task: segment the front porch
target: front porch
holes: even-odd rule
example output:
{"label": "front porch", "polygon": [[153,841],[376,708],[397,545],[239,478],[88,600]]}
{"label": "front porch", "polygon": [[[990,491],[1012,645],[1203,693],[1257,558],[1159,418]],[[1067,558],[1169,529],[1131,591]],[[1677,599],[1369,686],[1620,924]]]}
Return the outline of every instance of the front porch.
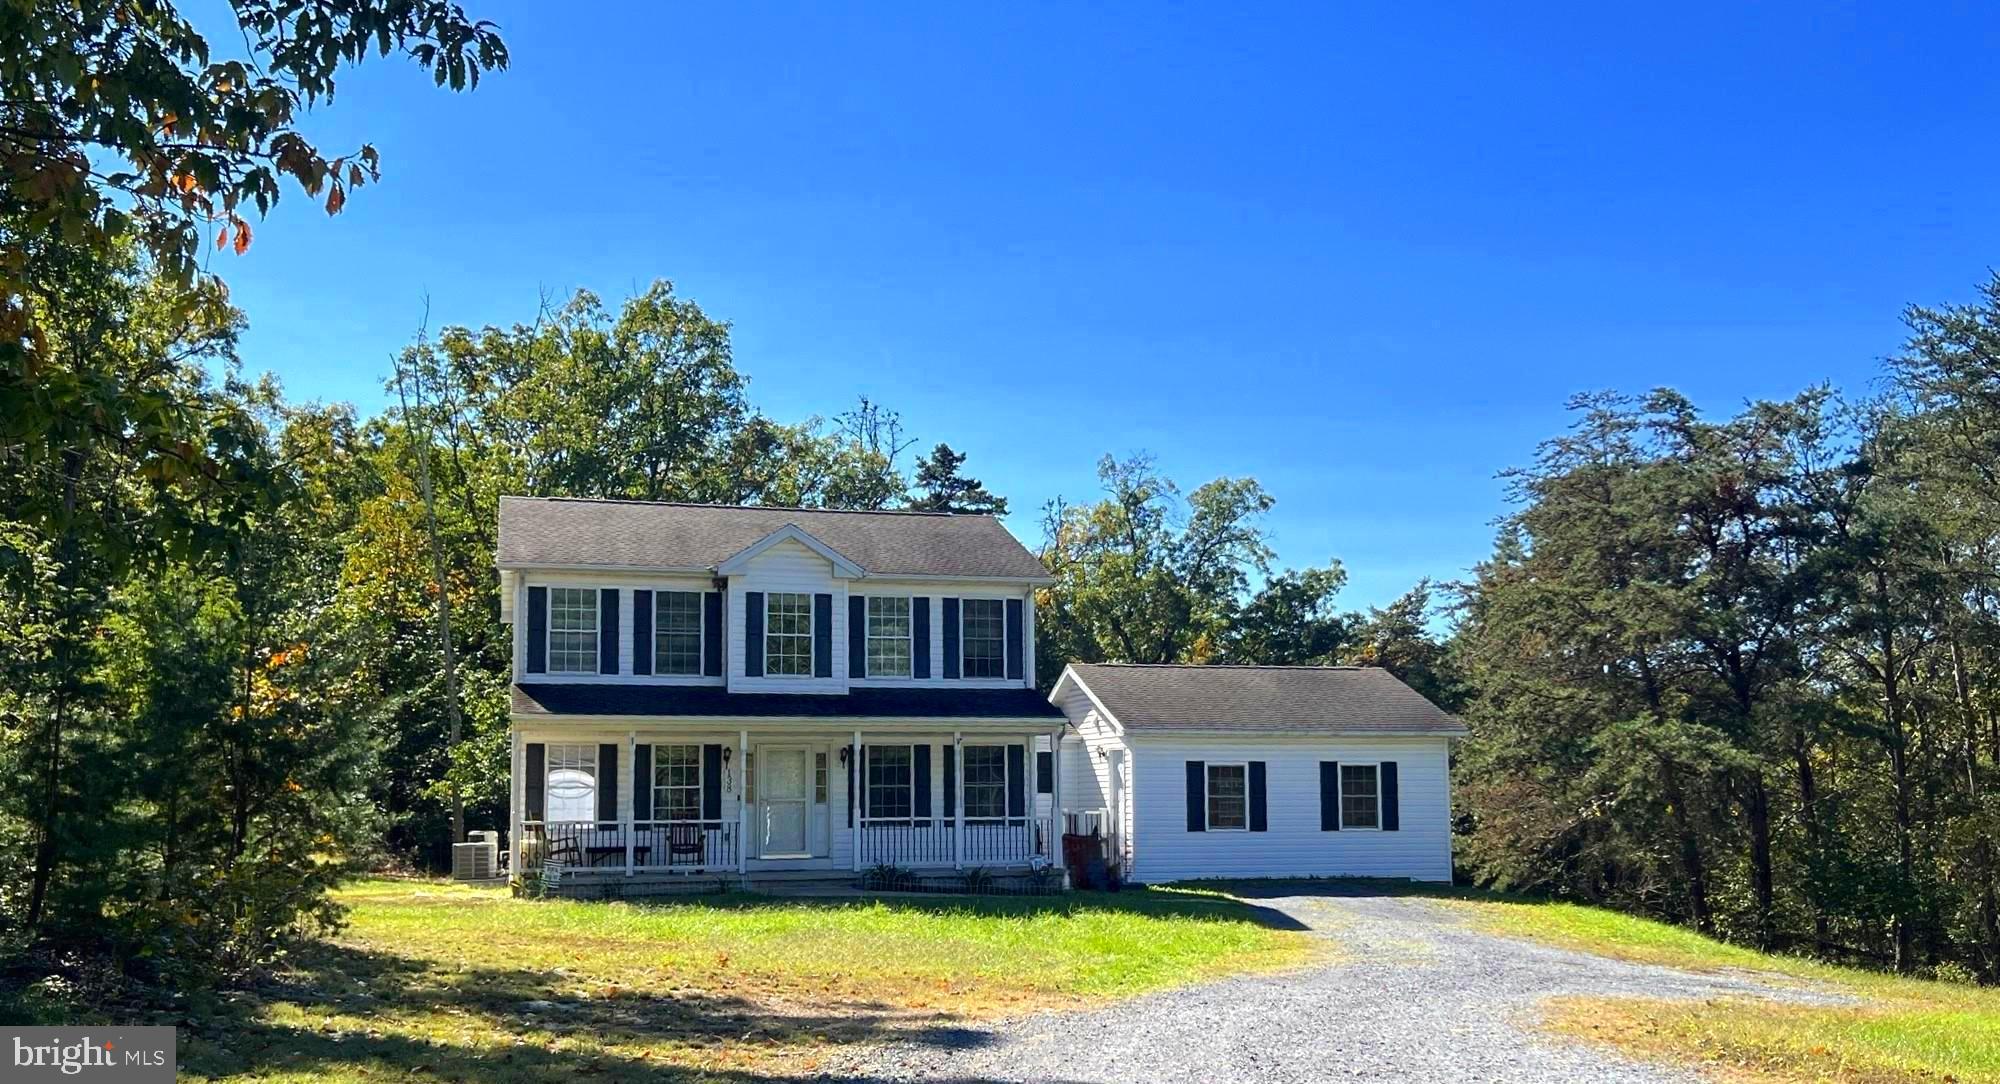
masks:
{"label": "front porch", "polygon": [[921,876],[980,870],[998,878],[1051,868],[1061,878],[1059,733],[999,733],[991,729],[819,731],[790,727],[724,731],[657,725],[623,731],[544,724],[516,729],[514,751],[517,820],[510,841],[512,869],[562,883],[566,893],[620,895],[727,887],[857,884],[870,871]]}

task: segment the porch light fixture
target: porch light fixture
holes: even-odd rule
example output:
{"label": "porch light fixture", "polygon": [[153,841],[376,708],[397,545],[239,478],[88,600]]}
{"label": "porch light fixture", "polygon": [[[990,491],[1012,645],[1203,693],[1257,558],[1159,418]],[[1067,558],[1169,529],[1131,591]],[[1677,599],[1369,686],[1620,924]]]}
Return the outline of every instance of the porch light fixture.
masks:
{"label": "porch light fixture", "polygon": [[840,763],[844,766],[849,762],[850,756],[850,747],[844,744],[839,747],[839,757]]}
{"label": "porch light fixture", "polygon": [[733,748],[726,744],[721,747],[721,757],[725,765],[729,763],[733,756]]}

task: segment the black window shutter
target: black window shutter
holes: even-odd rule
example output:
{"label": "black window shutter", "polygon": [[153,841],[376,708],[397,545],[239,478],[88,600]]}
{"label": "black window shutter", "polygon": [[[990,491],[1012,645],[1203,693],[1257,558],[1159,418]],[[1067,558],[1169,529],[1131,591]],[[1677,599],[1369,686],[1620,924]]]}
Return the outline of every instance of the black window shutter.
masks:
{"label": "black window shutter", "polygon": [[632,642],[633,674],[638,675],[651,675],[654,655],[652,622],[654,615],[653,592],[649,590],[635,590],[632,626]]}
{"label": "black window shutter", "polygon": [[943,815],[948,818],[956,816],[956,749],[954,745],[943,745],[942,749],[943,757]]}
{"label": "black window shutter", "polygon": [[607,588],[600,590],[600,674],[619,674],[619,648],[618,643],[619,621],[619,593],[617,589]]}
{"label": "black window shutter", "polygon": [[912,661],[912,677],[919,679],[928,679],[931,675],[930,662],[930,599],[926,597],[914,597],[911,602],[911,625],[913,642]]}
{"label": "black window shutter", "polygon": [[1010,680],[1021,680],[1023,676],[1024,657],[1023,602],[1017,598],[1005,599],[1005,655],[1006,677]]}
{"label": "black window shutter", "polygon": [[856,774],[856,765],[851,759],[846,766],[847,792],[847,823],[849,827],[853,827],[857,792],[855,784]]}
{"label": "black window shutter", "polygon": [[1266,761],[1252,761],[1248,763],[1247,781],[1249,830],[1255,832],[1268,831]]}
{"label": "black window shutter", "polygon": [[849,600],[848,634],[849,674],[850,678],[866,678],[866,597],[850,595]]}
{"label": "black window shutter", "polygon": [[703,672],[705,676],[718,677],[723,675],[723,596],[721,592],[709,591],[704,593],[704,623]]}
{"label": "black window shutter", "polygon": [[548,597],[547,588],[537,586],[528,588],[528,622],[527,673],[546,673],[548,620]]}
{"label": "black window shutter", "polygon": [[648,744],[637,744],[634,749],[632,777],[632,789],[633,820],[640,821],[653,819],[652,800],[653,793],[652,778],[652,746]]}
{"label": "black window shutter", "polygon": [[760,677],[764,675],[764,648],[765,598],[763,592],[745,592],[745,676]]}
{"label": "black window shutter", "polygon": [[815,652],[814,671],[815,677],[831,677],[833,673],[832,666],[832,614],[833,599],[829,592],[814,595],[814,634]]}
{"label": "black window shutter", "polygon": [[929,819],[931,811],[931,796],[930,745],[918,744],[911,747],[913,771],[913,791],[912,816],[920,821]]}
{"label": "black window shutter", "polygon": [[543,820],[545,808],[544,793],[546,760],[545,745],[541,743],[526,743],[525,820],[538,821]]}
{"label": "black window shutter", "polygon": [[611,743],[599,744],[597,817],[599,821],[616,821],[618,817],[618,745]]}
{"label": "black window shutter", "polygon": [[1205,832],[1205,761],[1186,761],[1186,823],[1188,832]]}
{"label": "black window shutter", "polygon": [[1397,762],[1385,761],[1380,764],[1379,788],[1382,808],[1381,823],[1382,830],[1389,831],[1399,830],[1400,823],[1399,812],[1399,796]]}
{"label": "black window shutter", "polygon": [[1321,808],[1320,827],[1322,831],[1336,831],[1340,829],[1339,764],[1333,761],[1320,761],[1319,766],[1320,800]]}
{"label": "black window shutter", "polygon": [[722,771],[722,745],[713,743],[703,745],[702,786],[702,819],[707,820],[720,820],[722,813],[721,781]]}
{"label": "black window shutter", "polygon": [[1025,779],[1025,748],[1019,744],[1008,744],[1007,749],[1008,774],[1007,803],[1007,812],[1009,817],[1022,817],[1026,815]]}
{"label": "black window shutter", "polygon": [[1052,751],[1039,751],[1037,755],[1037,792],[1043,794],[1053,794],[1054,757]]}
{"label": "black window shutter", "polygon": [[944,654],[942,676],[946,679],[958,679],[960,675],[960,644],[959,599],[954,597],[942,598],[943,643],[942,648]]}

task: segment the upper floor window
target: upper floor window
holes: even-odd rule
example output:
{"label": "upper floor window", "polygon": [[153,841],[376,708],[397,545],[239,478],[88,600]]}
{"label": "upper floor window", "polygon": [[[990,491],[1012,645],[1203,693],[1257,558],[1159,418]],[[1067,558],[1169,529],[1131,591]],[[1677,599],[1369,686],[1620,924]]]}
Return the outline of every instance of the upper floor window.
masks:
{"label": "upper floor window", "polygon": [[911,676],[912,643],[911,622],[911,599],[907,597],[889,597],[869,596],[866,601],[866,676],[871,677],[907,678]]}
{"label": "upper floor window", "polygon": [[970,819],[1006,817],[1007,769],[1005,746],[963,746],[964,771],[963,796],[965,816]]}
{"label": "upper floor window", "polygon": [[682,591],[659,591],[654,594],[655,618],[654,624],[655,654],[654,674],[662,675],[698,675],[702,674],[703,598],[702,592]]}
{"label": "upper floor window", "polygon": [[813,600],[811,594],[795,593],[770,593],[766,602],[766,674],[781,676],[810,676],[813,672]]}
{"label": "upper floor window", "polygon": [[655,818],[668,821],[693,821],[701,819],[702,805],[702,749],[698,744],[656,745],[654,749],[654,781],[653,808]]}
{"label": "upper floor window", "polygon": [[962,673],[965,678],[999,678],[1005,675],[1004,643],[1005,623],[1003,601],[998,599],[967,598],[962,600]]}
{"label": "upper floor window", "polygon": [[546,748],[545,803],[544,818],[546,822],[587,821],[595,819],[597,808],[597,747],[593,745],[552,745]]}
{"label": "upper floor window", "polygon": [[595,588],[550,587],[549,595],[548,671],[556,673],[592,673],[597,672],[599,643],[598,592]]}

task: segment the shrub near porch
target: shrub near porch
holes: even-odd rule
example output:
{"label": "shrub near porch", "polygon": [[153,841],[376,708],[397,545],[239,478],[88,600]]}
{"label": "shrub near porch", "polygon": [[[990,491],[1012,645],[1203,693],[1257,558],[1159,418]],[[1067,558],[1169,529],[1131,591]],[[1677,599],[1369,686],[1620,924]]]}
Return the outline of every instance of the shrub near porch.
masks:
{"label": "shrub near porch", "polygon": [[233,1009],[240,1020],[218,1019],[183,1035],[182,1065],[196,1079],[452,1079],[461,1076],[496,1082],[601,1068],[617,1079],[682,1079],[686,1069],[722,1074],[810,1070],[831,1048],[907,1027],[1133,994],[1230,972],[1284,967],[1309,959],[1316,947],[1308,935],[1274,927],[1257,908],[1216,893],[1156,891],[1034,899],[793,900],[737,896],[661,904],[513,900],[501,892],[428,882],[370,880],[339,894],[353,908],[350,927],[321,953],[305,955],[296,974]]}

